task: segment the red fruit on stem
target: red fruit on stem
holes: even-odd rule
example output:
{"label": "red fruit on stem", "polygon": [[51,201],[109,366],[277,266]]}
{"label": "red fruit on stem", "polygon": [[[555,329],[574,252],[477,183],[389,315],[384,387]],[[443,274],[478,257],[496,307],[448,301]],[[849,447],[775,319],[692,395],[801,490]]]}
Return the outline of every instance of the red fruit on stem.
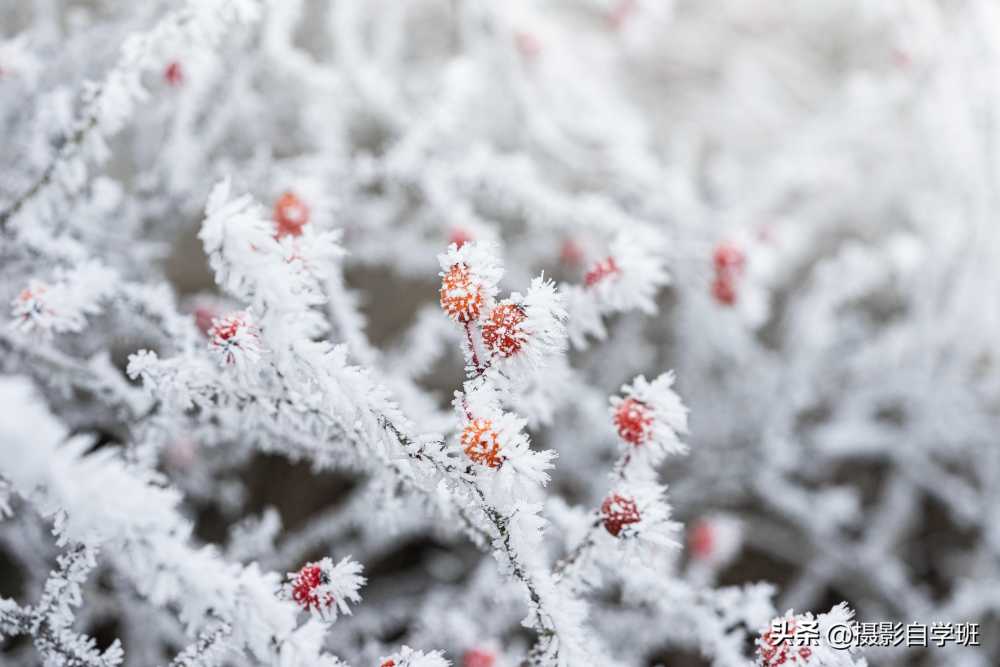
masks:
{"label": "red fruit on stem", "polygon": [[[758,667],[772,667],[802,665],[808,664],[813,651],[807,646],[795,646],[789,637],[774,638],[772,629],[768,629],[762,635],[758,647]],[[786,634],[794,636],[795,632],[795,621],[789,621]]]}
{"label": "red fruit on stem", "polygon": [[740,270],[743,266],[745,261],[745,256],[742,250],[732,243],[727,242],[723,242],[716,247],[713,256],[713,260],[714,266],[717,272]]}
{"label": "red fruit on stem", "polygon": [[471,234],[462,228],[453,228],[449,236],[449,243],[453,243],[460,249],[468,242],[470,242],[474,240]]}
{"label": "red fruit on stem", "polygon": [[611,535],[618,537],[625,526],[638,523],[641,519],[635,500],[616,493],[606,498],[602,503],[601,510],[604,526]]}
{"label": "red fruit on stem", "polygon": [[586,274],[584,281],[586,286],[590,287],[600,282],[608,277],[618,273],[619,269],[613,257],[609,257],[594,265]]}
{"label": "red fruit on stem", "polygon": [[688,541],[690,551],[693,557],[702,560],[709,558],[713,553],[715,545],[715,541],[714,530],[710,522],[703,520],[698,520],[690,529]]}
{"label": "red fruit on stem", "polygon": [[309,210],[305,203],[295,194],[289,191],[281,195],[275,204],[274,213],[274,218],[278,228],[277,237],[292,236],[300,236],[303,228],[309,221]]}
{"label": "red fruit on stem", "polygon": [[492,352],[505,358],[510,357],[520,351],[524,342],[524,333],[520,328],[526,317],[524,310],[515,303],[505,303],[499,305],[492,310],[482,328],[482,337],[485,344]]}
{"label": "red fruit on stem", "polygon": [[633,398],[626,398],[619,403],[614,413],[613,420],[619,436],[628,443],[636,446],[640,445],[649,438],[653,419],[650,409],[647,405]]}
{"label": "red fruit on stem", "polygon": [[474,285],[468,267],[463,264],[454,264],[443,277],[439,295],[441,307],[452,319],[462,323],[467,323],[476,320],[484,303],[484,297],[481,289],[478,285]]}
{"label": "red fruit on stem", "polygon": [[306,564],[299,572],[292,586],[292,599],[301,607],[306,610],[328,607],[335,603],[332,594],[326,593],[321,600],[315,590],[327,581],[327,576],[318,564]]}
{"label": "red fruit on stem", "polygon": [[462,661],[462,667],[494,667],[496,659],[493,653],[484,649],[471,649],[464,653]]}

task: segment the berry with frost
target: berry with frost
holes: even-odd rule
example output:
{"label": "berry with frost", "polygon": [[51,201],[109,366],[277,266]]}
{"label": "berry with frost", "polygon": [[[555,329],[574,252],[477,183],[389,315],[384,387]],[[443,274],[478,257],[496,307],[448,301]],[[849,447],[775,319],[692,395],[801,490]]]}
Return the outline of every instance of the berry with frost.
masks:
{"label": "berry with frost", "polygon": [[623,549],[627,557],[637,557],[641,560],[658,557],[678,549],[680,545],[677,539],[681,530],[681,525],[671,519],[671,509],[666,497],[666,488],[652,481],[623,480],[605,496],[600,508],[599,518],[607,534],[614,538],[615,549]]}
{"label": "berry with frost", "polygon": [[730,242],[721,242],[713,252],[713,264],[715,272],[715,277],[712,284],[712,294],[716,301],[722,305],[731,306],[735,304],[737,298],[736,283],[743,272],[746,261],[745,253],[737,246]]}
{"label": "berry with frost", "polygon": [[672,387],[674,380],[674,374],[669,372],[663,374],[651,382],[640,376],[636,377],[632,384],[623,386],[624,397],[611,397],[612,418],[620,438],[631,446],[630,456],[643,457],[651,463],[657,463],[667,454],[684,454],[688,450],[678,436],[687,432],[687,410]]}
{"label": "berry with frost", "polygon": [[478,318],[484,302],[484,298],[481,287],[474,282],[468,267],[463,264],[455,264],[442,274],[442,283],[439,296],[442,309],[453,319],[462,323],[472,322]]}
{"label": "berry with frost", "polygon": [[587,287],[592,287],[605,280],[610,277],[618,275],[620,271],[614,257],[608,257],[596,263],[585,275],[584,282]]}
{"label": "berry with frost", "polygon": [[469,472],[484,484],[482,488],[493,503],[509,505],[512,500],[534,495],[549,479],[547,472],[556,453],[550,450],[532,451],[528,437],[524,432],[525,420],[500,408],[496,392],[488,389],[471,391],[468,395],[458,393],[453,405],[465,421],[465,426],[458,436],[458,443],[468,459],[476,464]]}
{"label": "berry with frost", "polygon": [[630,444],[638,446],[647,440],[653,423],[653,419],[647,406],[634,398],[629,397],[621,401],[615,409],[613,418],[619,437]]}
{"label": "berry with frost", "polygon": [[306,610],[317,609],[330,606],[335,602],[332,594],[328,592],[322,594],[322,599],[317,591],[327,580],[318,564],[308,564],[301,569],[296,576],[292,586],[292,599]]}
{"label": "berry with frost", "polygon": [[242,311],[220,318],[215,319],[208,333],[210,347],[216,354],[221,364],[231,366],[242,367],[253,364],[259,359],[261,350],[260,333],[248,312]]}
{"label": "berry with frost", "polygon": [[343,559],[335,565],[328,556],[319,561],[307,563],[297,572],[287,574],[289,581],[282,587],[282,596],[294,602],[302,609],[309,612],[325,621],[331,621],[336,619],[338,613],[350,614],[349,602],[356,603],[361,600],[358,591],[365,582],[365,578],[360,575],[362,569],[361,565],[347,558]]}
{"label": "berry with frost", "polygon": [[300,236],[305,225],[309,223],[310,215],[308,206],[293,192],[287,191],[280,196],[274,206],[274,218],[277,228],[277,237],[282,238],[286,236]]}
{"label": "berry with frost", "polygon": [[631,498],[616,493],[607,497],[603,502],[601,508],[602,521],[606,531],[617,538],[625,526],[638,523],[641,518],[635,500]]}
{"label": "berry with frost", "polygon": [[500,304],[491,311],[482,327],[482,337],[485,344],[493,353],[503,357],[510,357],[519,352],[523,346],[526,336],[522,326],[526,318],[525,310],[518,304],[511,302],[505,302]]}
{"label": "berry with frost", "polygon": [[460,438],[463,449],[470,460],[476,463],[492,468],[499,468],[503,462],[498,433],[494,430],[492,421],[487,419],[474,419],[466,425],[462,432]]}
{"label": "berry with frost", "polygon": [[452,229],[449,235],[449,243],[455,244],[458,249],[461,249],[467,242],[471,242],[473,240],[473,236],[465,229],[459,227]]}
{"label": "berry with frost", "polygon": [[492,309],[482,325],[481,333],[483,342],[495,361],[500,362],[512,378],[528,378],[535,371],[546,365],[547,361],[563,351],[566,344],[566,333],[565,322],[567,314],[562,304],[562,296],[551,281],[538,277],[533,280],[526,294],[515,293]]}
{"label": "berry with frost", "polygon": [[438,256],[441,272],[442,282],[439,294],[440,304],[445,313],[456,322],[467,324],[478,320],[493,304],[502,270],[496,257],[496,249],[491,243],[467,241],[459,247],[455,242],[449,245],[447,252]]}
{"label": "berry with frost", "polygon": [[745,262],[745,254],[735,244],[728,242],[723,242],[718,245],[714,251],[713,256],[713,263],[716,271],[719,272],[727,271],[731,272],[740,270],[743,266]]}
{"label": "berry with frost", "polygon": [[[854,612],[844,603],[835,606],[828,612],[815,616],[808,612],[796,615],[790,610],[784,616],[773,620],[761,633],[757,640],[756,667],[868,667],[865,658],[855,658],[853,646],[839,645],[840,638],[846,638],[847,628],[854,626]],[[831,644],[830,637],[838,637],[838,645]],[[830,631],[834,628],[838,629],[837,634]]]}
{"label": "berry with frost", "polygon": [[[776,637],[773,629],[769,629],[761,635],[758,644],[758,654],[759,660],[758,664],[762,667],[771,667],[799,665],[808,664],[812,655],[812,649],[808,646],[795,646],[790,638],[782,637]],[[787,624],[788,633],[794,635],[797,626],[793,620]]]}
{"label": "berry with frost", "polygon": [[[618,232],[611,241],[609,251],[604,259],[594,264],[585,275],[582,289],[588,302],[602,315],[636,309],[649,313],[656,312],[656,296],[660,288],[669,282],[663,258],[658,251],[666,242],[660,233],[650,229],[629,228]],[[575,317],[588,317],[586,310],[578,306],[573,308]]]}

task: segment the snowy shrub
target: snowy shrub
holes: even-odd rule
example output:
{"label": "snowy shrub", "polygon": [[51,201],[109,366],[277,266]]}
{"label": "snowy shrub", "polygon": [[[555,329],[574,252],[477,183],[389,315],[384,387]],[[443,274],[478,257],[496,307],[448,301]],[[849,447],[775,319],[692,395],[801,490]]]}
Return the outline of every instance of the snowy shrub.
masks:
{"label": "snowy shrub", "polygon": [[[998,329],[995,125],[1000,121],[1000,8],[989,2],[598,0],[155,0],[41,0],[0,6],[0,300],[8,306],[0,331],[0,664],[81,666],[492,667],[987,665],[996,665],[1000,536],[995,527],[1000,471],[996,434]],[[951,641],[864,646],[873,622],[905,623],[981,623],[983,646],[952,628]],[[806,646],[786,633],[806,628],[820,633]],[[839,646],[830,630],[847,628],[857,642]]]}

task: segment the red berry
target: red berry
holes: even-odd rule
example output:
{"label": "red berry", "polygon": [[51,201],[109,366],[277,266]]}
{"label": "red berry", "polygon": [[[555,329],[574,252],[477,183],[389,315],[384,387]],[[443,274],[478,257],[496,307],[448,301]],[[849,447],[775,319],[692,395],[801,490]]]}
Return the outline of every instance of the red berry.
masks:
{"label": "red berry", "polygon": [[466,243],[474,240],[471,234],[462,228],[454,228],[449,235],[449,243],[454,243],[460,250]]}
{"label": "red berry", "polygon": [[526,317],[524,310],[515,303],[505,303],[497,306],[490,313],[486,322],[482,328],[483,341],[490,350],[502,357],[509,357],[519,352],[524,342],[524,333],[520,328]]}
{"label": "red berry", "polygon": [[297,196],[289,191],[281,195],[275,204],[274,213],[274,218],[277,224],[277,237],[279,238],[290,235],[295,236],[301,235],[303,227],[309,222],[309,210],[305,203]]}
{"label": "red berry", "polygon": [[380,667],[394,667],[397,665],[396,664],[395,660],[391,659],[387,659],[381,663]]}
{"label": "red berry", "polygon": [[618,267],[613,257],[609,257],[604,260],[597,263],[586,273],[584,281],[586,286],[591,287],[609,276],[617,274],[619,271]]}
{"label": "red berry", "polygon": [[575,266],[581,263],[584,257],[583,251],[579,244],[571,239],[566,239],[563,243],[560,252],[560,260],[564,265],[571,266]]}
{"label": "red berry", "polygon": [[172,86],[180,86],[184,80],[184,74],[180,63],[173,61],[168,64],[164,71],[164,78],[167,83]]}
{"label": "red berry", "polygon": [[649,439],[653,419],[650,409],[647,405],[633,398],[626,398],[619,403],[614,413],[613,420],[620,438],[631,444],[637,446]]}
{"label": "red berry", "polygon": [[717,272],[728,271],[735,271],[741,269],[745,261],[744,253],[735,245],[727,242],[723,242],[718,245],[715,250],[713,256],[714,265]]}
{"label": "red berry", "polygon": [[[762,635],[758,643],[758,667],[778,667],[784,665],[807,665],[812,654],[811,648],[804,646],[797,646],[787,637],[774,638],[772,629],[768,629]],[[794,637],[796,630],[796,624],[794,619],[787,622],[787,635]]]}
{"label": "red berry", "polygon": [[700,520],[693,525],[689,533],[689,548],[693,557],[703,560],[711,556],[715,546],[714,531],[711,523],[705,520]]}
{"label": "red berry", "polygon": [[209,331],[209,336],[220,341],[227,341],[236,336],[240,328],[245,323],[237,317],[228,317],[214,323]]}
{"label": "red berry", "polygon": [[493,667],[496,661],[496,659],[493,653],[484,649],[471,649],[464,653],[462,661],[462,667]]}
{"label": "red berry", "polygon": [[640,515],[635,501],[619,494],[612,494],[603,501],[601,508],[604,526],[611,535],[618,537],[624,526],[640,522]]}
{"label": "red berry", "polygon": [[316,609],[332,606],[334,599],[331,594],[326,593],[321,601],[315,590],[323,584],[327,583],[327,576],[319,565],[311,563],[303,567],[299,572],[292,585],[292,599],[305,610]]}

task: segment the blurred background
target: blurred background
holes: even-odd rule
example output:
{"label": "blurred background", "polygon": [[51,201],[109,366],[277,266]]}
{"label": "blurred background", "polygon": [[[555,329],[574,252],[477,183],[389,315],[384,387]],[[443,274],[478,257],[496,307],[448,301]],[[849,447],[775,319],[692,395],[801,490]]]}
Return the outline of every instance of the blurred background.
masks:
{"label": "blurred background", "polygon": [[[1000,449],[998,443],[1000,307],[1000,198],[1000,5],[974,0],[768,2],[764,0],[524,0],[496,3],[461,0],[296,0],[269,4],[259,25],[231,32],[216,51],[164,52],[142,77],[150,97],[109,144],[113,152],[66,215],[65,227],[140,282],[166,279],[190,317],[209,319],[233,307],[217,291],[197,234],[208,189],[225,174],[271,209],[289,191],[308,205],[313,224],[343,230],[345,301],[328,306],[355,361],[382,371],[391,387],[416,387],[428,427],[446,429],[451,394],[464,378],[459,340],[437,309],[438,255],[449,244],[493,239],[503,245],[507,289],[523,289],[540,270],[565,285],[581,285],[624,230],[651,229],[672,282],[656,293],[657,312],[609,312],[596,327],[579,326],[567,365],[524,401],[535,446],[559,451],[551,493],[586,508],[600,502],[617,449],[606,400],[635,375],[675,370],[678,391],[691,411],[690,455],[669,460],[662,471],[687,538],[674,575],[707,585],[775,584],[775,608],[822,611],[846,599],[862,621],[980,623],[982,647],[872,649],[871,665],[975,667],[1000,664]],[[330,641],[365,651],[360,635],[434,637],[417,612],[445,604],[442,590],[480,589],[464,607],[490,604],[479,551],[426,518],[397,518],[406,498],[382,499],[369,526],[356,520],[370,486],[356,470],[326,470],[195,431],[163,446],[159,466],[183,491],[199,538],[281,572],[331,552],[365,562],[370,607]],[[11,201],[45,165],[81,106],[80,90],[112,67],[125,36],[152,25],[171,3],[0,1],[0,202]],[[27,552],[55,553],[41,521],[27,528],[0,522],[0,595],[19,597],[39,584],[20,559]],[[637,665],[708,666],[680,620],[658,632],[621,633]],[[110,349],[117,368],[138,348],[169,349],[170,341],[112,312],[90,338],[63,344],[75,355]],[[85,397],[52,393],[58,414],[76,430],[98,432],[107,447],[123,438],[122,424]],[[130,634],[122,610],[133,608],[111,594],[91,618],[98,639]],[[441,642],[460,644],[451,625],[441,625]],[[0,289],[8,302],[20,285]]]}

